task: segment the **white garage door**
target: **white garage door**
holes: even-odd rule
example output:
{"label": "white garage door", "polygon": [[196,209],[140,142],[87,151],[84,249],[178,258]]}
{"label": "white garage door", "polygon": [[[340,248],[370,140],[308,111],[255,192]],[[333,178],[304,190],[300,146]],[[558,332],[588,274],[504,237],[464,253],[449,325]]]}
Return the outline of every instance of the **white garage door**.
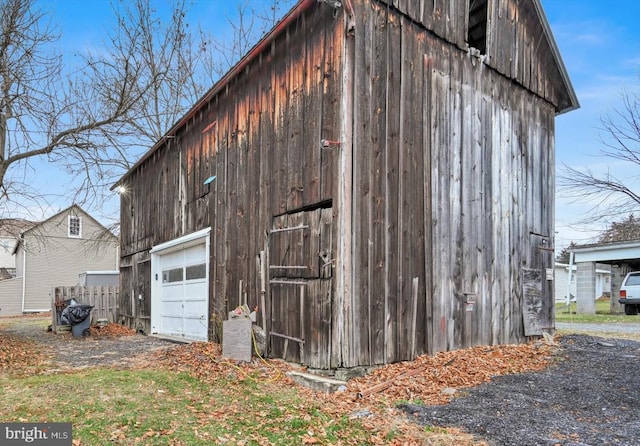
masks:
{"label": "white garage door", "polygon": [[152,298],[152,332],[161,335],[199,341],[208,341],[208,277],[207,244],[204,239],[200,239],[198,244],[189,243],[182,247],[178,245],[165,252],[159,252],[152,257],[154,276],[154,294]]}

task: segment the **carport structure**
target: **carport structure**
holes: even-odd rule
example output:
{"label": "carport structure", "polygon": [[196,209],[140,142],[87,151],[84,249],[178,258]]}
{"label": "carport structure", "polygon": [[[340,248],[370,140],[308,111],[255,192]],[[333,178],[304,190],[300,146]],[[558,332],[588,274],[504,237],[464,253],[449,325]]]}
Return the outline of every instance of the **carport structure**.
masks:
{"label": "carport structure", "polygon": [[588,314],[595,314],[596,264],[611,265],[611,309],[613,313],[622,312],[622,307],[617,300],[619,290],[622,280],[629,271],[640,270],[640,240],[634,240],[599,244],[581,245],[576,247],[570,251],[573,255],[573,262],[576,266],[577,304],[577,313]]}

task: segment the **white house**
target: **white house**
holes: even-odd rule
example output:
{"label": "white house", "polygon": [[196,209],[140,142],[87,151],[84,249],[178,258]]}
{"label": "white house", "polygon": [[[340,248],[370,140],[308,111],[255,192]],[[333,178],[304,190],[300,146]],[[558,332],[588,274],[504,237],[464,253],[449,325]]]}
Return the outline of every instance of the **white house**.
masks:
{"label": "white house", "polygon": [[570,265],[557,262],[555,264],[554,293],[556,302],[566,301],[567,292],[569,292],[573,299],[576,294],[576,269],[575,264],[573,267],[569,284],[569,269]]}
{"label": "white house", "polygon": [[[577,293],[576,279],[577,275],[577,266],[573,264],[571,275],[569,273],[570,265],[556,262],[555,265],[555,302],[566,301],[567,291],[571,294],[571,298],[575,300]],[[604,296],[610,295],[611,291],[611,267],[608,265],[597,265],[594,276],[594,292],[593,296],[594,300]]]}
{"label": "white house", "polygon": [[50,218],[33,226],[19,234],[13,251],[15,262],[16,278],[0,281],[0,316],[8,316],[31,312],[42,312],[51,310],[51,288],[57,286],[76,285],[80,274],[87,271],[118,270],[118,238],[78,206],[73,205]]}

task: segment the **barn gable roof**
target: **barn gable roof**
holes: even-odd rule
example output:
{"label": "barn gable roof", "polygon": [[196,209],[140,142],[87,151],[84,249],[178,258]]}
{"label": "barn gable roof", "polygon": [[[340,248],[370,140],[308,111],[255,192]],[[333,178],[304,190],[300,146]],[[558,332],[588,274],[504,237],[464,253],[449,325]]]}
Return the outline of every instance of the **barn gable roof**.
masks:
{"label": "barn gable roof", "polygon": [[538,95],[554,105],[557,115],[580,107],[540,0],[451,0],[437,2],[424,0],[374,0],[372,4],[380,4],[400,12],[442,39],[463,50],[469,50],[470,54],[481,55],[486,65]]}

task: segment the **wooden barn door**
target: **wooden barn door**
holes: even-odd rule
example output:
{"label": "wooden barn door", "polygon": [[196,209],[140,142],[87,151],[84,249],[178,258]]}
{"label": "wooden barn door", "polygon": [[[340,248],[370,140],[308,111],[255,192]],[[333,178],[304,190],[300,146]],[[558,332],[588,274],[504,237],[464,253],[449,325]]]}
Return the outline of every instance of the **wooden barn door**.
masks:
{"label": "wooden barn door", "polygon": [[269,236],[269,253],[270,323],[269,338],[270,356],[304,364],[314,368],[330,368],[331,336],[332,276],[333,265],[332,248],[332,208],[318,208],[317,209],[275,217]]}

